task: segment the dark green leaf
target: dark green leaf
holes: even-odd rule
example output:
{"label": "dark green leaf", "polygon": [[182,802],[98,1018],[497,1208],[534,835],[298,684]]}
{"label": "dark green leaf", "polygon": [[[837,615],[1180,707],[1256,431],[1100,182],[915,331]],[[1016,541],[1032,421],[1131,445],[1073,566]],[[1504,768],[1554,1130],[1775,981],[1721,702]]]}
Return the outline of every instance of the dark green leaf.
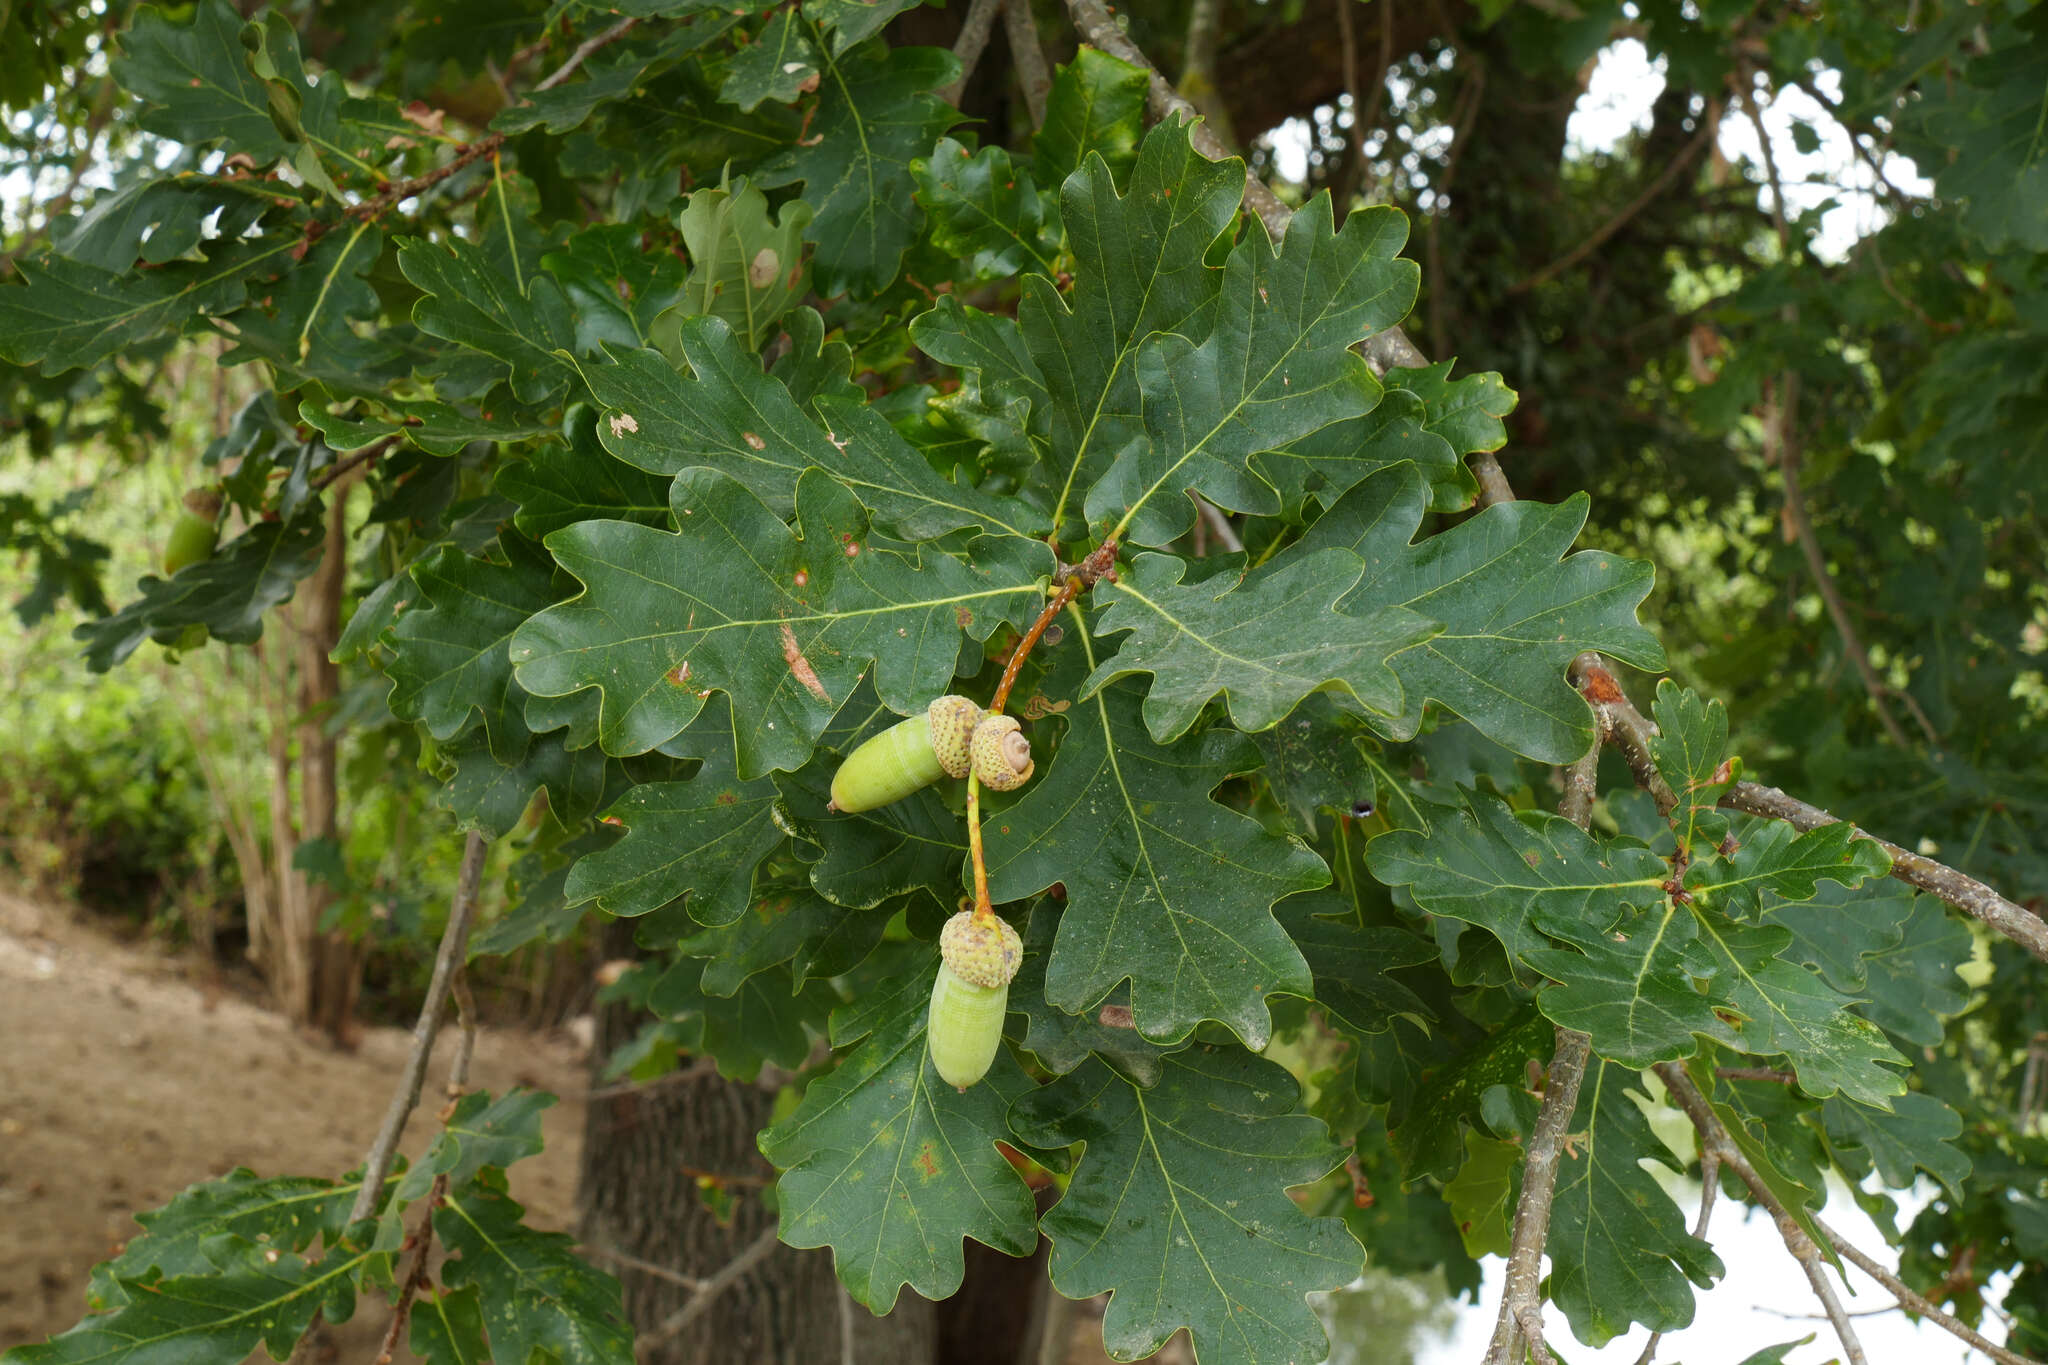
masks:
{"label": "dark green leaf", "polygon": [[1390,730],[1399,739],[1415,734],[1425,697],[1447,704],[1491,739],[1531,758],[1563,764],[1582,755],[1592,744],[1591,712],[1564,676],[1570,658],[1594,648],[1643,669],[1662,669],[1664,651],[1635,620],[1635,609],[1650,589],[1651,567],[1597,551],[1566,554],[1585,521],[1589,500],[1582,494],[1555,506],[1522,501],[1499,504],[1415,545],[1408,544],[1430,501],[1420,472],[1398,466],[1369,478],[1345,495],[1286,554],[1301,557],[1331,545],[1349,549],[1366,559],[1369,569],[1345,605],[1402,606],[1444,625],[1444,633],[1398,656],[1394,665],[1406,688],[1408,711]]}
{"label": "dark green leaf", "polygon": [[1116,654],[1095,669],[1081,686],[1084,697],[1112,680],[1137,672],[1153,675],[1143,710],[1149,731],[1163,743],[1186,732],[1213,696],[1224,694],[1232,723],[1241,732],[1264,730],[1277,724],[1308,694],[1325,688],[1343,692],[1368,709],[1394,716],[1403,711],[1402,687],[1391,658],[1437,633],[1437,625],[1397,606],[1362,615],[1339,615],[1334,606],[1367,570],[1363,561],[1348,551],[1334,549],[1286,560],[1239,582],[1226,575],[1182,586],[1186,563],[1173,555],[1139,555],[1131,571],[1094,594],[1108,608],[1097,618],[1096,635],[1131,632]]}
{"label": "dark green leaf", "polygon": [[1422,910],[1485,927],[1519,960],[1549,947],[1536,923],[1541,917],[1552,935],[1565,925],[1576,925],[1587,934],[1602,933],[1630,911],[1660,913],[1668,902],[1661,884],[1671,876],[1665,861],[1647,849],[1626,841],[1598,842],[1567,819],[1542,812],[1515,812],[1496,798],[1475,795],[1465,810],[1434,820],[1431,832],[1393,831],[1372,840],[1367,855],[1372,874],[1387,885],[1407,886]]}
{"label": "dark green leaf", "polygon": [[[931,787],[884,806],[852,815],[829,809],[831,781],[842,756],[828,752],[795,773],[775,777],[782,797],[776,808],[777,821],[793,835],[817,847],[823,855],[810,867],[810,884],[820,894],[841,906],[868,908],[917,890],[928,890],[943,904],[959,893],[967,851],[964,821]],[[877,729],[892,724],[899,718],[885,712]]]}
{"label": "dark green leaf", "polygon": [[787,104],[818,88],[823,61],[794,5],[781,10],[732,58],[719,91],[719,100],[751,113],[764,99]]}
{"label": "dark green leaf", "polygon": [[429,1192],[437,1176],[448,1175],[450,1187],[463,1187],[485,1167],[505,1168],[544,1149],[540,1115],[558,1101],[552,1094],[515,1089],[496,1099],[481,1090],[462,1097],[425,1155],[406,1171],[393,1196],[393,1204],[418,1199]]}
{"label": "dark green leaf", "polygon": [[1323,1176],[1344,1158],[1320,1121],[1299,1113],[1296,1084],[1279,1066],[1239,1050],[1202,1047],[1165,1057],[1157,1085],[1140,1089],[1097,1061],[1021,1098],[1011,1111],[1011,1126],[1024,1141],[1049,1148],[1082,1141],[1087,1149],[1062,1199],[1041,1221],[1052,1244],[1053,1285],[1070,1299],[1112,1293],[1102,1330],[1105,1348],[1124,1360],[1152,1355],[1176,1330],[1188,1329],[1198,1353],[1247,1364],[1320,1360],[1327,1349],[1322,1328],[1304,1295],[1345,1284],[1359,1273],[1363,1253],[1339,1219],[1306,1217],[1284,1192]]}
{"label": "dark green leaf", "polygon": [[1930,1094],[1911,1092],[1894,1097],[1890,1113],[1850,1102],[1838,1095],[1826,1101],[1822,1113],[1831,1146],[1839,1154],[1844,1147],[1861,1150],[1862,1158],[1850,1171],[1856,1176],[1873,1167],[1887,1185],[1895,1189],[1911,1188],[1921,1169],[1944,1184],[1953,1199],[1963,1200],[1973,1161],[1954,1141],[1963,1133],[1963,1119],[1948,1105]]}
{"label": "dark green leaf", "polygon": [[1053,448],[1060,452],[1054,472],[1055,522],[1080,509],[1081,498],[1128,442],[1144,434],[1135,359],[1139,344],[1156,331],[1179,331],[1191,336],[1207,336],[1222,273],[1204,265],[1204,255],[1233,219],[1244,187],[1242,162],[1211,163],[1189,145],[1187,124],[1172,119],[1151,131],[1142,144],[1128,194],[1120,195],[1107,163],[1092,155],[1061,189],[1061,213],[1076,268],[1072,291],[1063,295],[1048,278],[1027,274],[1018,315],[1024,340],[1050,395]]}
{"label": "dark green leaf", "polygon": [[707,760],[695,778],[685,782],[652,782],[633,785],[605,816],[623,823],[627,833],[617,845],[579,859],[569,876],[566,892],[571,905],[595,900],[601,909],[617,917],[646,915],[688,893],[690,915],[704,925],[726,925],[742,915],[749,903],[755,866],[782,838],[769,815],[776,795],[774,784],[761,778],[743,782],[735,777],[730,758],[721,754]]}
{"label": "dark green leaf", "polygon": [[1356,913],[1343,896],[1327,890],[1288,898],[1277,907],[1275,915],[1313,967],[1315,1000],[1359,1033],[1376,1033],[1391,1027],[1394,1016],[1405,1016],[1425,1026],[1434,1020],[1434,1011],[1407,986],[1391,978],[1388,973],[1434,961],[1439,953],[1428,940],[1403,929],[1387,926],[1361,926],[1353,922]]}
{"label": "dark green leaf", "polygon": [[742,485],[712,470],[690,469],[674,485],[676,535],[618,521],[586,521],[552,534],[546,542],[558,561],[586,584],[583,595],[534,617],[516,633],[511,648],[521,686],[546,697],[597,687],[604,693],[599,736],[607,752],[628,756],[659,746],[694,720],[715,690],[731,696],[741,775],[801,768],[821,732],[872,662],[881,700],[904,715],[923,708],[951,679],[963,636],[974,640],[1036,608],[1040,595],[1035,577],[1049,568],[1043,546],[997,541],[995,562],[974,568],[929,549],[920,555],[871,543],[866,515],[846,489],[820,470],[805,475],[796,492],[800,533],[795,535]]}
{"label": "dark green leaf", "polygon": [[530,738],[524,718],[525,692],[514,680],[507,646],[515,629],[556,599],[551,563],[528,543],[511,539],[509,563],[471,557],[450,545],[414,563],[411,573],[421,593],[385,635],[391,649],[385,667],[393,682],[388,703],[399,718],[422,722],[438,741],[453,740],[481,718],[494,757],[504,765],[518,762]]}
{"label": "dark green leaf", "polygon": [[109,1313],[93,1316],[44,1344],[15,1347],[7,1359],[26,1365],[235,1365],[262,1346],[277,1360],[286,1360],[316,1311],[325,1311],[330,1320],[344,1321],[354,1309],[353,1275],[369,1255],[338,1248],[319,1258],[299,1256],[232,1233],[207,1238],[199,1253],[203,1263],[184,1275],[121,1281],[127,1301]]}
{"label": "dark green leaf", "polygon": [[325,545],[323,521],[316,508],[290,521],[260,522],[220,549],[214,558],[189,566],[169,580],[146,575],[140,581],[141,597],[115,614],[77,626],[72,636],[84,643],[87,662],[94,671],[105,671],[129,656],[148,637],[166,643],[176,641],[188,626],[204,626],[212,637],[231,643],[250,644],[261,636],[264,612],[291,597],[299,580],[314,572]]}
{"label": "dark green leaf", "polygon": [[928,215],[930,240],[936,248],[963,261],[969,278],[984,279],[1012,276],[1031,268],[1047,276],[1053,274],[1052,258],[1057,252],[1056,232],[1049,233],[1037,188],[1029,172],[1013,164],[1006,149],[992,145],[973,153],[953,138],[941,138],[929,156],[913,159],[908,166],[918,185],[918,199]]}
{"label": "dark green leaf", "polygon": [[1292,216],[1276,252],[1262,233],[1249,233],[1237,244],[1221,276],[1212,329],[1204,339],[1169,333],[1145,339],[1136,358],[1147,440],[1127,447],[1088,492],[1084,509],[1091,521],[1119,519],[1136,542],[1158,546],[1187,532],[1195,512],[1189,502],[1171,495],[1192,489],[1225,508],[1251,512],[1279,511],[1273,491],[1249,471],[1249,457],[1373,409],[1381,386],[1350,345],[1399,321],[1413,303],[1420,277],[1415,263],[1397,258],[1407,232],[1405,215],[1385,207],[1349,213],[1341,232],[1333,229],[1329,197],[1320,195]]}
{"label": "dark green leaf", "polygon": [[654,473],[673,474],[690,467],[714,467],[743,480],[779,516],[793,509],[796,484],[806,469],[827,469],[856,492],[881,523],[908,537],[927,538],[970,525],[1027,536],[1042,528],[1044,519],[1020,504],[946,481],[872,410],[837,396],[820,396],[814,404],[826,426],[806,413],[779,380],[761,371],[759,358],[742,347],[724,320],[705,317],[684,320],[677,342],[692,374],[686,379],[653,350],[614,351],[612,365],[587,367],[584,375],[598,401],[610,409],[600,420],[599,435],[612,455]]}
{"label": "dark green leaf", "polygon": [[872,1034],[831,1072],[812,1082],[795,1112],[760,1135],[761,1152],[784,1172],[777,1184],[782,1240],[795,1247],[832,1246],[838,1273],[855,1298],[879,1314],[890,1310],[904,1284],[928,1299],[943,1299],[958,1290],[965,1272],[961,1240],[967,1236],[1013,1256],[1027,1255],[1037,1238],[1032,1194],[996,1144],[1011,1141],[1005,1110],[1031,1083],[1002,1050],[985,1080],[961,1092],[943,1083],[926,1059],[925,1018],[933,975],[930,954],[920,970],[904,972],[885,1003],[877,1001]]}
{"label": "dark green leaf", "polygon": [[497,1189],[479,1185],[451,1192],[434,1216],[434,1228],[449,1253],[440,1276],[449,1289],[476,1288],[493,1361],[530,1362],[538,1351],[562,1365],[632,1365],[632,1327],[625,1321],[619,1284],[574,1251],[574,1239],[564,1234],[536,1231],[522,1223],[523,1209]]}
{"label": "dark green leaf", "polygon": [[117,274],[59,256],[24,259],[15,265],[25,283],[0,289],[0,358],[17,365],[33,365],[50,374],[94,364],[114,354],[137,347],[161,333],[176,330],[196,316],[232,313],[243,304],[252,277],[282,268],[297,239],[258,238],[219,248],[206,261],[182,261],[130,275]]}
{"label": "dark green leaf", "polygon": [[1683,1168],[1657,1138],[1629,1092],[1640,1083],[1631,1070],[1594,1058],[1587,1067],[1571,1132],[1584,1135],[1567,1146],[1559,1161],[1548,1250],[1552,1266],[1549,1290],[1581,1341],[1599,1347],[1639,1323],[1654,1330],[1673,1331],[1691,1324],[1694,1311],[1693,1285],[1705,1288],[1725,1272],[1713,1250],[1687,1232],[1685,1215],[1642,1163],[1651,1160],[1677,1171]]}
{"label": "dark green leaf", "polygon": [[1727,756],[1728,722],[1725,708],[1719,701],[1705,702],[1698,694],[1667,679],[1659,684],[1653,715],[1659,732],[1651,741],[1652,753],[1660,772],[1680,801],[1669,816],[1680,846],[1691,851],[1697,845],[1718,846],[1728,831],[1728,819],[1716,809],[1719,798],[1739,775],[1739,768],[1722,766]]}
{"label": "dark green leaf", "polygon": [[456,238],[433,243],[417,237],[400,240],[398,263],[406,278],[426,295],[414,306],[413,319],[421,330],[496,359],[515,396],[528,403],[545,403],[562,393],[575,379],[575,370],[562,354],[573,351],[577,341],[573,311],[561,285],[548,273],[527,274],[515,256],[506,262],[512,273],[502,273],[485,248]]}
{"label": "dark green leaf", "polygon": [[590,227],[572,236],[561,250],[543,255],[540,263],[562,286],[575,315],[575,348],[579,354],[595,354],[603,343],[629,347],[649,344],[654,334],[655,321],[663,312],[689,301],[683,266],[667,253],[643,249],[639,230],[629,225],[613,224]]}
{"label": "dark green leaf", "polygon": [[[1326,883],[1329,875],[1315,854],[1208,798],[1227,775],[1256,768],[1258,755],[1247,739],[1228,731],[1211,731],[1160,747],[1147,734],[1133,689],[1117,683],[1072,706],[1061,743],[1016,804],[984,827],[991,894],[999,903],[1020,900],[1062,882],[1067,904],[1047,975],[1048,1000],[1071,1013],[1091,1008],[1127,977],[1137,1030],[1155,1041],[1179,1040],[1204,1019],[1221,1020],[1251,1046],[1263,1046],[1272,1031],[1266,993],[1310,994],[1308,965],[1271,914],[1276,899]],[[1059,662],[1033,695],[1048,702],[1070,702],[1088,665],[1082,643],[1051,652]]]}
{"label": "dark green leaf", "polygon": [[[768,188],[803,181],[806,201],[817,211],[806,238],[817,245],[813,261],[820,292],[828,297],[848,292],[877,293],[894,281],[904,252],[917,238],[922,216],[916,206],[908,161],[928,152],[937,136],[961,116],[930,92],[956,78],[959,62],[943,49],[872,44],[848,48],[845,27],[828,59],[809,136],[757,170],[758,182]],[[870,5],[854,0],[844,7],[866,18],[893,13],[896,0]]]}
{"label": "dark green leaf", "polygon": [[1125,178],[1136,158],[1144,123],[1150,73],[1090,46],[1081,46],[1071,62],[1057,69],[1046,101],[1044,121],[1033,142],[1033,164],[1039,183],[1049,188],[1058,186],[1093,154],[1099,155],[1117,180]]}

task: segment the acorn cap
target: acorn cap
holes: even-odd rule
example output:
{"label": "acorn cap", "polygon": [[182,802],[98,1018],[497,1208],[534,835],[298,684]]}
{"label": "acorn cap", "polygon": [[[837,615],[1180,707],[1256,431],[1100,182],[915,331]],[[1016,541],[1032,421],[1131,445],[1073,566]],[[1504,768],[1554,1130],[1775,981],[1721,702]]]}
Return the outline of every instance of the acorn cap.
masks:
{"label": "acorn cap", "polygon": [[973,910],[963,910],[948,920],[940,936],[941,955],[945,966],[964,981],[986,988],[1006,987],[1014,977],[1021,962],[1021,940],[1015,929],[999,918],[993,917],[991,925],[978,924]]}
{"label": "acorn cap", "polygon": [[964,778],[970,770],[972,737],[984,714],[982,708],[967,698],[951,694],[938,697],[928,706],[927,717],[933,754],[948,775],[955,778]]}
{"label": "acorn cap", "polygon": [[1028,740],[1021,734],[1019,722],[1012,716],[992,715],[983,720],[974,730],[972,746],[973,769],[981,783],[995,790],[1004,791],[1014,790],[1030,778],[1035,768]]}

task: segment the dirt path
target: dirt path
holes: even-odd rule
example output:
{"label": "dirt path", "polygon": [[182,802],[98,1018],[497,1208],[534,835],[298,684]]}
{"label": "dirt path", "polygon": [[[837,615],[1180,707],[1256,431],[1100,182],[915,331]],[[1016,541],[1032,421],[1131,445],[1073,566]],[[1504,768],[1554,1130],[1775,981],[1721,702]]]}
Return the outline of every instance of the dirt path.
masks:
{"label": "dirt path", "polygon": [[[261,1174],[341,1175],[359,1162],[386,1104],[409,1038],[400,1029],[370,1029],[353,1054],[329,1050],[250,1001],[200,990],[178,962],[144,948],[125,945],[54,912],[0,893],[0,1350],[63,1330],[83,1315],[86,1272],[137,1231],[131,1212],[157,1208],[186,1186],[246,1164]],[[567,1229],[573,1218],[584,1074],[575,1046],[568,1038],[486,1030],[480,1039],[471,1083],[498,1093],[516,1084],[553,1091],[564,1099],[545,1115],[546,1152],[512,1168],[511,1187],[536,1226]],[[339,1334],[342,1359],[367,1359],[384,1324],[383,1305],[370,1300]],[[428,1077],[426,1113],[414,1115],[403,1151],[414,1156],[429,1142],[450,1043],[445,1037]]]}

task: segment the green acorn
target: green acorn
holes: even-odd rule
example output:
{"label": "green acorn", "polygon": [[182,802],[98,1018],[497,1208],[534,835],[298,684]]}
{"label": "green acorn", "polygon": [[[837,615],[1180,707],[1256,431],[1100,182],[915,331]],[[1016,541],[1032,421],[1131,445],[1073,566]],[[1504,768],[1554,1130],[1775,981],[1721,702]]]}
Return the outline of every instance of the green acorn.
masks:
{"label": "green acorn", "polygon": [[1029,746],[1012,717],[985,717],[981,708],[966,698],[949,695],[936,699],[923,715],[910,717],[860,745],[842,764],[832,779],[830,809],[850,813],[870,810],[901,799],[944,776],[965,777],[972,767],[984,784],[999,790],[1012,790],[1030,776],[1033,768]]}
{"label": "green acorn", "polygon": [[184,508],[169,531],[162,568],[166,577],[171,577],[190,565],[211,559],[218,543],[218,524],[222,503],[219,493],[212,489],[195,489],[183,495]]}
{"label": "green acorn", "polygon": [[1009,924],[991,916],[991,923],[978,923],[973,910],[963,910],[948,921],[940,936],[941,960],[929,1007],[927,1037],[931,1061],[943,1080],[963,1091],[984,1077],[1000,1045],[1009,984],[1021,963],[1021,939]]}

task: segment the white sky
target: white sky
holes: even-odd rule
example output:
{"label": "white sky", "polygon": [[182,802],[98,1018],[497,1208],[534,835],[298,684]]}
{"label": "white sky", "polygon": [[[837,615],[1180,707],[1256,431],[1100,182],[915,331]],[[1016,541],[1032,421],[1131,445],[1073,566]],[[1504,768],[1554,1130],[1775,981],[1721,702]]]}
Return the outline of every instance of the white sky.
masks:
{"label": "white sky", "polygon": [[[1707,1236],[1729,1273],[1710,1290],[1697,1293],[1694,1326],[1664,1338],[1657,1355],[1658,1365],[1736,1365],[1761,1349],[1814,1334],[1813,1341],[1788,1353],[1787,1365],[1817,1365],[1842,1358],[1840,1343],[1827,1321],[1807,1316],[1821,1311],[1799,1267],[1789,1256],[1769,1216],[1727,1198],[1723,1190]],[[1880,1365],[1933,1365],[1986,1360],[1934,1324],[1911,1322],[1899,1311],[1852,1319],[1868,1358]],[[1418,1365],[1472,1365],[1483,1357],[1495,1323],[1503,1261],[1488,1257],[1479,1304],[1461,1304],[1452,1336],[1417,1353]],[[1640,1328],[1596,1350],[1577,1342],[1561,1312],[1551,1305],[1546,1312],[1546,1331],[1560,1358],[1572,1365],[1635,1365],[1649,1334]],[[1889,1265],[1897,1259],[1875,1227],[1850,1198],[1846,1187],[1833,1183],[1823,1217],[1843,1238]],[[1891,1305],[1891,1295],[1852,1266],[1849,1293],[1829,1270],[1846,1310],[1852,1314]],[[1698,1182],[1671,1178],[1667,1170],[1652,1167],[1692,1222],[1698,1203]],[[1901,1228],[1926,1201],[1925,1193],[1909,1190],[1902,1195]],[[1993,1341],[2004,1340],[2004,1327],[1989,1321],[1981,1329]]]}
{"label": "white sky", "polygon": [[[1848,132],[1805,92],[1787,87],[1762,108],[1762,116],[1790,206],[1795,213],[1835,200],[1823,216],[1813,249],[1823,260],[1841,259],[1856,240],[1883,225],[1888,208],[1871,169],[1853,152]],[[1567,154],[1585,156],[1614,151],[1629,135],[1648,130],[1652,105],[1666,85],[1663,60],[1652,61],[1643,43],[1631,37],[1604,49],[1567,127]],[[1757,131],[1741,109],[1724,112],[1717,139],[1722,156],[1758,181],[1758,205],[1769,207]],[[1308,128],[1297,119],[1271,134],[1276,168],[1283,177],[1298,182],[1306,175]],[[1884,161],[1886,176],[1898,190],[1916,198],[1931,195],[1932,187],[1908,158],[1892,153]],[[1798,152],[1792,130],[1794,122],[1807,124],[1818,137],[1819,147],[1811,154]],[[1810,82],[1831,99],[1839,96],[1838,74],[1822,70]]]}

